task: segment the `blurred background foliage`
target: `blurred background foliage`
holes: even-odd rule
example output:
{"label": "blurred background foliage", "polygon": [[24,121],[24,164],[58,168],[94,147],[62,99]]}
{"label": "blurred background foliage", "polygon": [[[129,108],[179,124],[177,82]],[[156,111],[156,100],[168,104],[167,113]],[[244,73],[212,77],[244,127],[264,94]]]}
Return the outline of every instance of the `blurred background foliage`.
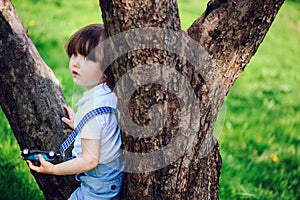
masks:
{"label": "blurred background foliage", "polygon": [[[220,199],[300,199],[300,169],[299,165],[300,151],[299,143],[300,139],[300,50],[300,0],[286,0],[266,37],[253,58],[233,87],[226,98],[215,127],[215,135],[219,140],[223,162],[220,186]],[[68,59],[64,51],[64,45],[71,34],[81,27],[91,23],[101,23],[102,19],[98,0],[83,1],[77,0],[12,0],[21,18],[41,56],[62,84],[67,103],[72,104],[73,83],[68,71]],[[20,158],[20,149],[4,114],[0,112],[0,127],[0,179],[0,187],[1,199],[45,199],[30,173],[25,163]],[[203,11],[208,1],[193,0],[178,0],[182,28],[186,30]]]}

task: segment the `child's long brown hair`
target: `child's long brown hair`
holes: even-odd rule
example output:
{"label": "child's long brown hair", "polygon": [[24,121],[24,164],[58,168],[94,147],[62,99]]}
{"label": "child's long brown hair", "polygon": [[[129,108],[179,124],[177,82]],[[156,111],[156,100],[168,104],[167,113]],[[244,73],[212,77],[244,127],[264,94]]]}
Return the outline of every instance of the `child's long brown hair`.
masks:
{"label": "child's long brown hair", "polygon": [[69,58],[74,54],[78,53],[86,57],[90,60],[96,61],[100,61],[101,69],[106,68],[104,72],[104,80],[111,90],[113,90],[115,86],[115,82],[112,70],[110,66],[105,66],[104,62],[105,54],[106,53],[103,48],[103,45],[98,45],[109,37],[103,25],[101,24],[92,24],[82,28],[73,34],[68,41],[65,46],[66,52]]}

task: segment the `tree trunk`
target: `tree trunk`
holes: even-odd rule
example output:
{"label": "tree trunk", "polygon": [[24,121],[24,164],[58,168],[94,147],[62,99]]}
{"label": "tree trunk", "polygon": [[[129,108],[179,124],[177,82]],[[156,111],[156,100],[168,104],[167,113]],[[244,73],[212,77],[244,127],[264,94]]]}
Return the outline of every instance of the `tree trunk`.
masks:
{"label": "tree trunk", "polygon": [[[53,73],[46,65],[41,58],[22,24],[22,23],[10,2],[1,0],[0,3],[0,64],[0,90],[1,94],[0,99],[1,107],[8,119],[21,149],[26,148],[44,150],[54,150],[58,153],[60,145],[71,131],[61,122],[61,116],[67,116],[64,110],[65,101],[63,97],[59,81],[54,77]],[[54,176],[32,173],[37,181],[37,182],[47,198],[52,199],[67,199],[76,186],[73,176]]]}
{"label": "tree trunk", "polygon": [[[197,199],[218,199],[219,178],[221,167],[221,160],[218,145],[212,136],[213,126],[225,96],[234,82],[256,51],[263,39],[283,2],[279,1],[211,1],[203,15],[186,31],[190,37],[199,42],[208,53],[192,57],[212,63],[206,64],[194,65],[188,55],[197,52],[189,38],[184,41],[176,40],[181,31],[176,1],[110,0],[100,0],[104,22],[110,36],[121,34],[117,39],[113,39],[115,51],[120,55],[113,65],[118,84],[116,90],[120,103],[121,123],[123,131],[124,149],[128,168],[122,195],[124,199]],[[187,79],[196,96],[196,102],[190,102],[191,95],[182,84],[183,79]],[[156,133],[150,137],[147,132],[151,132],[153,127],[147,128],[151,122],[157,125],[157,119],[163,121],[156,127]],[[171,69],[176,70],[178,76],[168,79]],[[169,157],[170,152],[162,147],[172,145],[173,154]],[[162,45],[153,44],[155,40],[163,40]],[[144,44],[139,47],[131,41],[137,41]],[[175,46],[175,52],[170,51],[170,45]],[[193,120],[191,115],[199,116],[198,120]],[[141,128],[127,125],[137,123]],[[191,133],[191,128],[197,128],[196,133]],[[175,33],[169,33],[166,29],[172,29]],[[183,111],[188,114],[184,115],[177,114]],[[144,27],[156,27],[157,29],[148,29]],[[185,110],[184,103],[190,104]],[[157,67],[157,64],[169,67]],[[137,90],[127,89],[131,86]],[[180,137],[179,141],[171,142]],[[186,116],[191,116],[187,121]],[[125,75],[127,80],[123,80]]]}
{"label": "tree trunk", "polygon": [[[111,60],[117,84],[116,90],[120,105],[121,120],[124,151],[127,163],[125,180],[122,192],[122,199],[218,199],[219,180],[221,169],[221,160],[218,144],[212,135],[214,123],[225,96],[234,82],[256,51],[268,30],[284,0],[268,0],[264,1],[244,0],[236,1],[216,0],[209,3],[206,12],[185,32],[181,30],[177,5],[176,1],[110,0],[99,0],[104,21],[114,47]],[[65,114],[63,107],[65,103],[59,84],[52,73],[43,62],[22,25],[20,19],[8,0],[0,0],[0,56],[1,106],[8,119],[21,148],[51,149],[58,150],[60,144],[70,131],[62,123],[60,119]],[[74,187],[72,178],[33,174],[47,199],[66,199]]]}

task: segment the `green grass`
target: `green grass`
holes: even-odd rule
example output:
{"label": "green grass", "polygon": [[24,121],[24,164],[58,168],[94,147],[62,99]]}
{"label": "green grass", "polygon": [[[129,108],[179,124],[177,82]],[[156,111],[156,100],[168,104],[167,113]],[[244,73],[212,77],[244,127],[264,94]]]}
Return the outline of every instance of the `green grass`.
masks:
{"label": "green grass", "polygon": [[[225,101],[222,114],[225,120],[219,118],[217,130],[220,130],[219,139],[223,164],[220,186],[220,199],[300,199],[299,189],[300,185],[300,148],[299,144],[300,138],[300,62],[299,58],[300,52],[300,0],[291,0],[285,2],[270,30],[258,51],[231,90]],[[64,45],[68,37],[79,28],[87,24],[101,21],[101,16],[98,5],[98,0],[89,1],[49,0],[12,0],[28,31],[43,59],[53,70],[57,78],[61,81],[67,101],[71,103],[73,84],[68,72],[68,60],[64,51]],[[25,164],[20,158],[19,154],[20,150],[6,119],[1,111],[0,130],[0,175],[1,179],[0,186],[1,199],[43,199],[43,196]],[[185,0],[180,0],[179,4],[182,28],[186,30],[203,11],[207,1]]]}
{"label": "green grass", "polygon": [[14,137],[10,127],[2,111],[0,114],[0,141],[1,139],[0,148],[0,175],[1,179],[0,184],[0,189],[1,199],[13,200],[14,199],[43,199],[43,195],[35,181],[35,180],[29,171],[26,163],[21,160],[20,149],[16,140]]}
{"label": "green grass", "polygon": [[220,192],[220,199],[300,199],[299,187],[300,183],[300,148],[299,144],[300,138],[300,93],[299,89],[300,83],[300,62],[299,58],[300,50],[300,4],[295,2],[287,1],[283,6],[263,43],[243,74],[239,78],[228,95],[225,102],[226,114],[223,130],[220,140],[223,163]]}

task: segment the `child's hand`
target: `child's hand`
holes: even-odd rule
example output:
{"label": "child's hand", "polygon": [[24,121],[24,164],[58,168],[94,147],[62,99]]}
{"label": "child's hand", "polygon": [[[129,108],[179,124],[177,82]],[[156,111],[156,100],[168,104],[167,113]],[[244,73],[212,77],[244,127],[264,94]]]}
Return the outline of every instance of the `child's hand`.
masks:
{"label": "child's hand", "polygon": [[70,107],[65,105],[64,107],[66,110],[68,114],[69,118],[69,119],[65,117],[62,118],[62,121],[68,125],[71,129],[74,129],[74,111]]}
{"label": "child's hand", "polygon": [[29,166],[30,169],[39,173],[49,174],[53,174],[53,166],[55,166],[51,163],[45,160],[41,154],[39,154],[38,157],[40,162],[40,166],[35,166],[31,161],[27,160],[27,162]]}

